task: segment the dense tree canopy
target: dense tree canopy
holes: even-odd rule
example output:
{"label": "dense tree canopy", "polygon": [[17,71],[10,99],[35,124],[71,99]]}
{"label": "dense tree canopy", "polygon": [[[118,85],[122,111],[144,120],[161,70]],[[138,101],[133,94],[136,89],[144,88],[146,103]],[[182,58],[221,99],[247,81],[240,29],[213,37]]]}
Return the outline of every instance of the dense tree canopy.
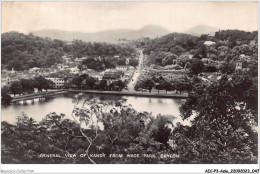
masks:
{"label": "dense tree canopy", "polygon": [[[178,150],[181,157],[179,163],[247,163],[256,163],[258,150],[257,147],[257,134],[256,127],[258,118],[257,117],[257,91],[253,90],[255,86],[249,78],[245,77],[235,76],[230,80],[224,75],[220,80],[205,88],[203,86],[195,88],[194,92],[181,108],[181,114],[184,120],[185,119],[195,115],[195,117],[191,127],[187,127],[179,125],[178,128],[173,131],[173,141],[177,144],[176,153]],[[185,151],[178,147],[187,145]],[[252,96],[252,91],[255,96]]]}
{"label": "dense tree canopy", "polygon": [[84,74],[80,75],[76,74],[72,79],[70,83],[70,86],[74,87],[88,89],[92,89],[93,91],[96,81],[97,83],[97,79],[96,79],[92,77],[87,74]]}
{"label": "dense tree canopy", "polygon": [[107,69],[115,68],[115,60],[113,59],[109,60],[105,59],[98,59],[92,58],[88,58],[86,59],[82,62],[82,66],[83,65],[87,66],[88,69],[93,69],[99,71],[101,71]]}
{"label": "dense tree canopy", "polygon": [[56,40],[52,40],[48,38],[41,38],[36,36],[30,35],[32,34],[27,35],[15,32],[8,32],[10,33],[5,33],[1,35],[2,37],[1,42],[2,46],[1,50],[2,54],[2,64],[6,66],[8,69],[23,70],[27,70],[33,67],[48,67],[56,63],[60,63],[62,60],[61,58],[64,53],[63,48],[64,42]]}
{"label": "dense tree canopy", "polygon": [[193,59],[191,63],[191,67],[190,70],[192,74],[197,75],[203,71],[204,70],[204,66],[203,62],[199,59],[195,58],[196,59]]}
{"label": "dense tree canopy", "polygon": [[[74,58],[79,58],[87,56],[91,56],[112,57],[115,55],[119,55],[121,57],[127,57],[132,56],[136,54],[134,48],[128,45],[119,45],[104,43],[86,43],[80,40],[74,40],[71,44],[60,40],[47,38],[42,38],[31,34],[27,35],[21,33],[15,32],[10,32],[2,34],[1,44],[2,46],[1,50],[2,56],[2,65],[9,69],[13,68],[19,71],[23,70],[27,70],[34,67],[49,67],[54,64],[62,62],[62,56],[66,54],[70,55]],[[107,63],[109,64],[109,60]]]}
{"label": "dense tree canopy", "polygon": [[223,30],[215,33],[215,38],[217,39],[224,40],[241,41],[245,41],[245,43],[249,43],[252,40],[257,40],[258,34],[258,32],[257,31],[253,32],[247,32],[239,30]]}
{"label": "dense tree canopy", "polygon": [[7,91],[8,95],[10,93],[14,95],[19,94],[19,95],[25,92],[30,93],[34,92],[35,87],[40,93],[43,89],[47,91],[49,89],[55,88],[54,87],[55,83],[53,81],[45,79],[44,77],[40,76],[39,76],[32,79],[20,79],[22,80],[12,82],[10,86],[5,86],[4,89],[9,89],[3,91]]}
{"label": "dense tree canopy", "polygon": [[[246,55],[251,57],[251,61],[256,61],[258,52],[257,46],[258,38],[257,39],[258,31],[251,32],[247,32],[238,30],[224,30],[216,32],[214,36],[204,35],[197,37],[185,34],[177,33],[172,33],[159,38],[156,38],[147,42],[143,53],[148,55],[148,59],[147,64],[150,65],[154,64],[159,65],[163,67],[174,64],[173,61],[168,58],[168,56],[174,55],[178,65],[184,67],[187,62],[190,62],[191,57],[200,59],[205,58],[215,61],[224,61],[228,62],[233,61],[233,62],[237,61],[242,54]],[[211,44],[206,45],[205,43],[206,41]],[[174,67],[171,68],[174,69]]]}
{"label": "dense tree canopy", "polygon": [[[49,113],[39,124],[24,114],[18,117],[16,125],[12,125],[6,122],[2,122],[2,163],[49,163],[53,164],[60,163],[147,163],[155,163],[164,162],[164,159],[156,158],[145,158],[142,154],[155,154],[158,156],[163,152],[167,153],[170,152],[169,146],[167,142],[171,133],[172,122],[175,118],[172,116],[165,116],[159,115],[155,118],[145,112],[140,114],[130,107],[124,106],[119,100],[114,106],[103,103],[92,103],[85,100],[83,107],[75,107],[71,117],[78,121],[64,119],[64,115],[58,115],[55,113]],[[112,158],[108,156],[111,154],[121,154],[126,155],[135,153],[140,154],[140,158]],[[61,154],[61,158],[40,158],[39,155],[43,153],[55,153]],[[98,153],[107,155],[103,158],[92,158],[89,153],[93,154]],[[78,157],[68,158],[64,157],[68,154],[76,154]],[[84,158],[78,156],[80,154],[86,154]]]}
{"label": "dense tree canopy", "polygon": [[10,103],[12,99],[12,98],[9,93],[10,93],[10,89],[6,86],[5,86],[1,88],[1,104],[7,105],[10,104]]}

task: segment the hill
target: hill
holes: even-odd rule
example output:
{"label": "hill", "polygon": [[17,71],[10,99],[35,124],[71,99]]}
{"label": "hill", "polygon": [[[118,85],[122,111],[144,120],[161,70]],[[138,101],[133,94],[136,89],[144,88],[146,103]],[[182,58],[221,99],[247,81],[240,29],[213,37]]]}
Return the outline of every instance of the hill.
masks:
{"label": "hill", "polygon": [[[177,60],[179,65],[184,66],[187,61],[190,61],[191,58],[200,58],[198,59],[208,58],[214,61],[224,61],[228,62],[235,61],[239,59],[240,55],[245,55],[250,57],[250,63],[257,61],[257,37],[258,33],[257,31],[251,32],[247,32],[240,30],[222,30],[217,32],[212,36],[204,34],[199,37],[187,34],[179,33],[171,33],[167,35],[153,39],[148,42],[144,44],[144,54],[148,55],[147,64],[149,66],[153,64],[161,66],[173,65],[173,59]],[[211,41],[212,45],[205,45],[205,41]]]}
{"label": "hill", "polygon": [[64,31],[62,30],[51,30],[47,29],[38,31],[33,31],[32,33],[37,36],[44,37],[49,37],[49,38],[62,40],[71,41],[77,39],[87,42],[115,42],[119,39],[134,40],[143,37],[148,37],[153,38],[162,36],[167,34],[170,32],[165,29],[159,26],[153,25],[149,25],[137,30],[126,29],[110,30],[98,32],[91,33],[85,32]]}
{"label": "hill", "polygon": [[148,53],[148,54],[152,51],[156,51],[154,52],[161,51],[168,51],[173,53],[174,54],[179,54],[179,52],[181,53],[183,49],[191,49],[196,45],[195,42],[197,38],[197,37],[188,34],[178,33],[171,33],[164,36],[157,38],[153,39],[151,42],[146,45],[146,50],[145,48],[144,53]]}
{"label": "hill", "polygon": [[203,34],[208,34],[212,36],[214,36],[215,32],[217,32],[219,29],[218,28],[205,25],[200,25],[193,27],[187,30],[186,33],[189,34],[196,36],[199,36]]}
{"label": "hill", "polygon": [[135,54],[135,49],[128,45],[123,45],[104,43],[89,43],[83,42],[79,40],[75,40],[71,43],[64,42],[60,40],[55,39],[45,38],[39,37],[32,34],[26,35],[21,33],[15,32],[10,32],[1,34],[1,52],[2,68],[13,69],[18,71],[27,70],[33,67],[49,67],[54,64],[62,62],[62,56],[66,54],[72,55],[73,58],[80,58],[85,56],[89,56],[114,57],[114,55],[118,55],[121,57],[129,57]]}

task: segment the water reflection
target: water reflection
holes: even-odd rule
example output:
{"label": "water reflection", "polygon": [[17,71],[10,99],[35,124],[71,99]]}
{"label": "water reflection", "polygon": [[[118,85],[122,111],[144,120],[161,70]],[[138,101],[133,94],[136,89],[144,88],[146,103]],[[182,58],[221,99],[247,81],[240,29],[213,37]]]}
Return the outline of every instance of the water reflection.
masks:
{"label": "water reflection", "polygon": [[[70,118],[71,113],[73,109],[74,105],[72,96],[62,95],[63,96],[58,96],[54,98],[50,98],[44,101],[34,100],[34,102],[29,101],[24,105],[21,101],[21,103],[8,106],[2,106],[1,114],[2,116],[2,121],[7,121],[13,124],[16,120],[16,117],[23,112],[29,116],[29,117],[33,117],[36,121],[40,121],[48,114],[52,112],[56,112],[57,114],[64,113],[66,118]],[[122,96],[114,95],[116,96],[110,95],[95,95],[91,94],[86,96],[88,100],[94,99],[101,101],[116,101],[124,99],[126,100],[126,105],[131,105],[136,110],[140,112],[144,111],[151,112],[155,117],[157,114],[168,115],[172,115],[178,118],[175,121],[183,122],[179,115],[179,108],[184,100],[182,99],[153,98],[144,97]]]}

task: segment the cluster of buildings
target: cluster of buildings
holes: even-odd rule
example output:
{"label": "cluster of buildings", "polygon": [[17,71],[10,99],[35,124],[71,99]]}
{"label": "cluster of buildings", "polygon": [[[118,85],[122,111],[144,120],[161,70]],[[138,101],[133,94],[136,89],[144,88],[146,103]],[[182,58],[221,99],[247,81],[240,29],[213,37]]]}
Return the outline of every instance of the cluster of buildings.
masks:
{"label": "cluster of buildings", "polygon": [[88,69],[83,65],[81,69],[77,68],[80,63],[88,57],[77,58],[73,61],[70,56],[66,55],[61,58],[63,58],[63,63],[57,64],[49,68],[41,68],[35,67],[28,70],[20,72],[21,71],[7,70],[2,70],[2,77],[1,86],[9,86],[12,82],[17,81],[21,79],[30,79],[38,76],[42,76],[51,81],[55,84],[54,88],[65,88],[66,84],[70,83],[75,74],[87,74],[92,77],[96,78],[99,81],[103,80],[107,80],[107,85],[119,80],[123,81],[127,80],[131,78],[134,72],[134,67],[129,65],[129,59],[126,59],[126,65],[119,65],[114,69],[108,69],[104,71],[100,72],[96,71],[92,69]]}
{"label": "cluster of buildings", "polygon": [[130,80],[132,78],[134,71],[135,68],[129,65],[129,60],[127,57],[125,64],[127,65],[117,65],[115,69],[109,69],[105,70],[104,74],[102,78],[102,79],[107,81],[107,85],[109,85],[114,82],[117,81],[121,80],[122,81]]}
{"label": "cluster of buildings", "polygon": [[185,69],[177,70],[168,70],[160,69],[162,70],[158,69],[151,69],[150,71],[150,75],[155,77],[157,78],[162,77],[166,80],[171,81],[175,79],[177,79],[184,76],[185,75],[187,75],[188,71],[183,70]]}
{"label": "cluster of buildings", "polygon": [[107,85],[109,85],[114,82],[117,81],[121,80],[122,81],[123,81],[124,73],[123,71],[118,71],[116,70],[112,71],[114,70],[110,71],[112,70],[105,72],[104,77],[103,75],[103,80],[106,80],[107,81]]}
{"label": "cluster of buildings", "polygon": [[236,68],[235,70],[239,72],[240,70],[240,72],[244,72],[249,71],[248,65],[253,64],[257,65],[257,59],[256,61],[252,60],[252,57],[250,56],[244,55],[246,54],[242,54],[239,56],[239,60],[237,61],[236,62]]}
{"label": "cluster of buildings", "polygon": [[74,73],[75,74],[79,73],[79,69],[77,67],[77,63],[74,62],[71,58],[71,56],[63,56],[63,63],[58,64],[51,66],[53,67],[46,68],[42,68],[34,67],[24,71],[15,71],[13,68],[10,72],[10,70],[2,69],[1,87],[12,85],[10,84],[14,82],[23,79],[30,79],[35,77],[42,76],[54,82],[55,84],[55,88],[63,88],[66,81],[65,79],[69,76],[68,75],[69,73],[72,77]]}

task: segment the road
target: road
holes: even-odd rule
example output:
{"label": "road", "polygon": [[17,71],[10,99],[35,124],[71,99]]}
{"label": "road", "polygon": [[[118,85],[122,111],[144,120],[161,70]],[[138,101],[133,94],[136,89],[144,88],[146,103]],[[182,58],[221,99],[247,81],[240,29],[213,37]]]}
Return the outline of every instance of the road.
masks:
{"label": "road", "polygon": [[81,90],[73,89],[69,89],[65,91],[70,92],[82,93],[93,94],[98,94],[115,95],[132,96],[140,96],[151,97],[168,98],[182,98],[184,99],[188,97],[188,94],[184,94],[166,93],[161,93],[153,92],[153,93],[137,91],[132,92],[128,91],[108,91],[90,90]]}
{"label": "road", "polygon": [[143,61],[143,52],[144,51],[140,50],[140,53],[138,66],[134,73],[134,74],[128,85],[128,89],[127,91],[131,92],[135,91],[134,88],[135,85],[137,81],[139,76],[141,73]]}

